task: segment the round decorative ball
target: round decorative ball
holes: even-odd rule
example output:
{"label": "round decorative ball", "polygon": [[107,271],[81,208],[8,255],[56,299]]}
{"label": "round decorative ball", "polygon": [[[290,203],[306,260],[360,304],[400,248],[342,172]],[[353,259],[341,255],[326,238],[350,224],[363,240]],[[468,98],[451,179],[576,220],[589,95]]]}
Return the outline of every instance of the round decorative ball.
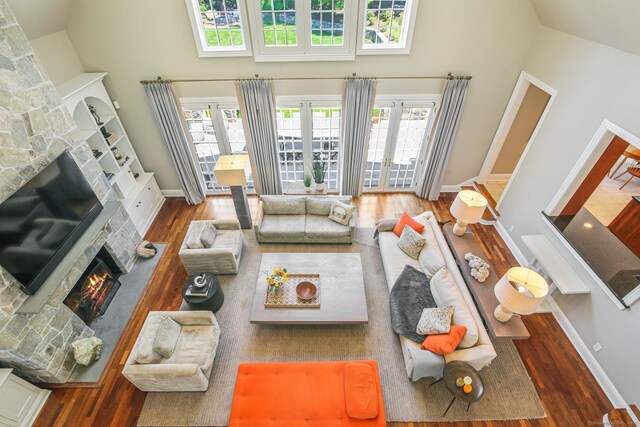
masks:
{"label": "round decorative ball", "polygon": [[471,385],[472,384],[465,384],[463,387],[463,392],[466,394],[468,394],[472,392],[473,388]]}

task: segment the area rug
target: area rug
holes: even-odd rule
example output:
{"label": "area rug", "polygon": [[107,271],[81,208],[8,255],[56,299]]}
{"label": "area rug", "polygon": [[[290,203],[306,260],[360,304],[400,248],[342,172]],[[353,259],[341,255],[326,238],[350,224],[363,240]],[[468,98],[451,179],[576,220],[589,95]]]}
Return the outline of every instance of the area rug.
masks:
{"label": "area rug", "polygon": [[[246,230],[240,272],[237,276],[219,276],[225,295],[224,305],[216,314],[222,333],[208,390],[202,393],[148,393],[139,421],[139,426],[227,426],[238,364],[247,362],[329,361],[371,359],[378,361],[380,372],[387,420],[421,422],[510,420],[545,418],[543,406],[513,343],[509,341],[496,342],[497,357],[490,366],[481,371],[486,391],[482,400],[472,405],[469,411],[464,403],[456,401],[445,418],[441,416],[452,398],[441,382],[429,387],[431,380],[425,378],[414,383],[407,378],[398,337],[390,328],[389,295],[379,250],[373,238],[373,229],[358,229],[356,243],[349,245],[316,245],[258,244],[252,232]],[[362,258],[369,319],[369,324],[356,326],[338,325],[253,325],[248,322],[262,252],[301,252],[360,252]],[[286,395],[275,397],[286,400]]]}

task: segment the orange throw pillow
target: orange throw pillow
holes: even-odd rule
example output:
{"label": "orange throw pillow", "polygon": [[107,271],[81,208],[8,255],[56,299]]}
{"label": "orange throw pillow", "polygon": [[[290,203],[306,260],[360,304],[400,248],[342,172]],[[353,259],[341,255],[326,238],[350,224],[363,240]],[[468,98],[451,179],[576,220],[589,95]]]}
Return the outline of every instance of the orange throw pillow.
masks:
{"label": "orange throw pillow", "polygon": [[376,418],[378,415],[378,394],[374,370],[369,364],[355,362],[346,364],[344,368],[345,402],[347,414],[352,418],[363,420]]}
{"label": "orange throw pillow", "polygon": [[416,221],[410,216],[405,212],[401,216],[393,230],[394,234],[396,234],[399,238],[401,235],[405,225],[408,225],[417,232],[421,234],[424,229],[424,225]]}
{"label": "orange throw pillow", "polygon": [[431,351],[436,354],[444,355],[452,353],[456,348],[468,330],[465,326],[457,325],[451,325],[450,332],[446,334],[442,334],[430,335],[426,337],[421,346],[422,349]]}

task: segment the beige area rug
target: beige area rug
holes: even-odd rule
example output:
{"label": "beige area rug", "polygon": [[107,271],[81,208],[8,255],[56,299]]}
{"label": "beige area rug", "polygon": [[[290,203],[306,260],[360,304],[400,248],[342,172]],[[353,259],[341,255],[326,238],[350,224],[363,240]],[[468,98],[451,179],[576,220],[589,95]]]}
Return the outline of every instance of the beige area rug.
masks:
{"label": "beige area rug", "polygon": [[[246,231],[240,274],[233,276],[219,276],[225,295],[224,305],[216,315],[222,332],[208,391],[201,393],[148,393],[139,421],[140,426],[227,426],[237,370],[239,363],[251,362],[325,361],[371,359],[379,364],[387,421],[469,421],[530,419],[546,417],[541,402],[513,343],[506,340],[496,343],[497,357],[490,366],[481,371],[486,390],[486,395],[466,412],[466,404],[456,400],[445,419],[441,417],[451,398],[442,382],[430,387],[428,378],[413,383],[407,378],[398,338],[391,329],[389,319],[388,291],[379,250],[372,238],[373,229],[358,229],[358,242],[351,245],[302,245],[264,244],[258,245],[251,231]],[[301,252],[361,252],[362,258],[369,318],[368,325],[348,326],[325,326],[253,325],[249,323],[249,313],[256,284],[262,252]]]}

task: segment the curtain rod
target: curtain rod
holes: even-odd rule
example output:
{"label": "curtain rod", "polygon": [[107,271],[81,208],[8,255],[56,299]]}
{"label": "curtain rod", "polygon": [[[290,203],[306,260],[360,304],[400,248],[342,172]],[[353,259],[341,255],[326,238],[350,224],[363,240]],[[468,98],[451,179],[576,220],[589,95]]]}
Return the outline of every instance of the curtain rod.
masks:
{"label": "curtain rod", "polygon": [[[449,80],[458,79],[471,80],[473,76],[455,76],[450,73],[445,76],[397,76],[375,77],[370,77],[376,80],[412,80],[435,79],[444,79]],[[141,84],[158,82],[177,83],[200,82],[235,82],[244,79],[236,78],[226,78],[188,79],[162,79],[159,75],[156,80],[144,80],[140,82]],[[328,80],[345,80],[359,78],[368,78],[366,77],[356,77],[355,73],[350,77],[286,77],[262,78],[257,74],[253,77],[256,79],[261,79],[275,81]]]}

